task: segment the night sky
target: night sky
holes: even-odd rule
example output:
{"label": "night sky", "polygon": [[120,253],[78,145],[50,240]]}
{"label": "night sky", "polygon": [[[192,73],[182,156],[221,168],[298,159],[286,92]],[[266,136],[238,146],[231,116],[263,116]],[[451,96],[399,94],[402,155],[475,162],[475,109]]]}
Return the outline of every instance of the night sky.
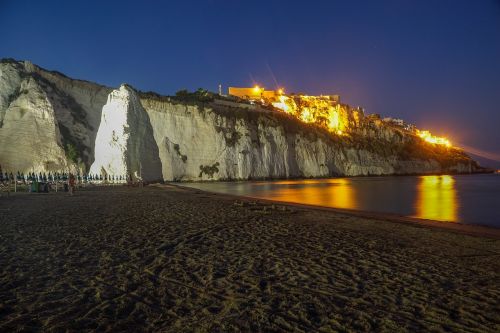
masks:
{"label": "night sky", "polygon": [[309,94],[340,94],[343,101],[354,106],[363,106],[367,112],[402,118],[436,134],[449,136],[452,141],[500,161],[500,0],[474,0],[312,1],[135,1],[44,1],[0,0],[0,56],[28,60],[45,68],[62,72],[69,76],[113,86],[126,82],[141,90],[151,90],[164,94],[172,94],[183,87],[192,90],[202,87],[216,92],[218,85],[248,86],[258,83],[268,88],[283,86],[287,92],[303,92]]}

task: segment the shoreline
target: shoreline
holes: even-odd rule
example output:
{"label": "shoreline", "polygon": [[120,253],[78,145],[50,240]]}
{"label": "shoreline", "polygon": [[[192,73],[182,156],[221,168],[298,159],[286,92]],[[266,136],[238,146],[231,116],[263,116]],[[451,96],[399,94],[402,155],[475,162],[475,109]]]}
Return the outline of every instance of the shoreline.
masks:
{"label": "shoreline", "polygon": [[[433,220],[401,215],[394,213],[368,211],[315,205],[268,199],[250,196],[231,194],[200,189],[184,185],[182,182],[149,183],[149,187],[173,187],[188,191],[195,193],[199,192],[215,195],[226,200],[240,200],[248,202],[257,201],[262,203],[283,205],[305,210],[309,210],[329,212],[376,221],[383,221],[408,225],[424,228],[433,228],[440,229],[471,236],[482,237],[494,239],[500,239],[500,228],[478,224],[467,224],[458,222]],[[9,193],[2,191],[0,194],[0,198],[27,194],[34,195],[57,194],[55,193],[30,193],[23,191],[14,192],[10,191]],[[127,186],[124,184],[109,184],[106,186]],[[90,188],[94,186],[101,187],[100,185],[92,185]],[[387,177],[385,176],[373,176],[376,177]],[[361,176],[365,178],[370,176]]]}
{"label": "shoreline", "polygon": [[486,169],[485,170],[470,172],[452,172],[430,173],[415,173],[395,174],[351,175],[336,175],[312,177],[295,177],[281,178],[265,177],[259,178],[237,179],[228,179],[206,180],[193,180],[165,181],[163,182],[171,184],[196,183],[211,183],[226,182],[230,183],[233,182],[254,182],[265,181],[308,180],[314,180],[344,178],[368,178],[372,177],[376,178],[395,177],[411,177],[434,176],[464,176],[483,175],[500,174],[496,169]]}
{"label": "shoreline", "polygon": [[391,213],[375,212],[366,211],[305,204],[283,201],[267,199],[256,197],[230,194],[198,189],[174,183],[164,183],[166,184],[150,185],[159,187],[166,186],[171,186],[194,192],[201,192],[218,196],[219,198],[232,199],[238,199],[244,201],[259,201],[263,203],[284,205],[296,208],[337,213],[355,217],[359,217],[375,221],[383,221],[411,225],[416,227],[440,229],[471,236],[482,237],[496,239],[500,239],[500,228],[496,228],[488,226],[475,224],[467,224],[456,222],[432,220],[400,215]]}

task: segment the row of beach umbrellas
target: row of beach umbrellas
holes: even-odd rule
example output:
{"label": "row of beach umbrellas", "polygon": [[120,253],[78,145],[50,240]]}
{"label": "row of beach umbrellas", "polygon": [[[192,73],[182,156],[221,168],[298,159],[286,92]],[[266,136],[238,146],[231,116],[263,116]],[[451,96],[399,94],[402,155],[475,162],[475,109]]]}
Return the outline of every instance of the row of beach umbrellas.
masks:
{"label": "row of beach umbrellas", "polygon": [[[70,174],[65,172],[60,172],[38,173],[30,172],[26,174],[18,171],[16,174],[6,172],[2,172],[0,167],[0,182],[15,181],[13,180],[25,182],[37,181],[41,182],[54,181],[68,181]],[[113,182],[126,181],[130,178],[125,175],[107,175],[87,174],[83,174],[77,173],[74,178],[78,181],[82,181],[86,182],[93,181],[102,181]]]}

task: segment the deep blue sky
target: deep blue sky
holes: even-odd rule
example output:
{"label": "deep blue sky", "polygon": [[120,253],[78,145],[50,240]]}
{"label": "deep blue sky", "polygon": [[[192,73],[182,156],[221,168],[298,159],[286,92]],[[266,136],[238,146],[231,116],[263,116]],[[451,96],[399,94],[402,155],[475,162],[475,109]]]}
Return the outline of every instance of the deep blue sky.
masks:
{"label": "deep blue sky", "polygon": [[367,112],[402,118],[437,134],[448,135],[453,141],[493,154],[500,160],[500,0],[290,1],[225,1],[221,0],[199,1],[46,1],[0,0],[0,57],[27,59],[45,68],[58,70],[70,76],[114,86],[126,81],[139,89],[171,94],[183,87],[192,90],[201,87],[216,91],[218,84],[240,86],[247,86],[257,82],[269,88],[274,88],[273,72],[278,83],[288,91],[315,94],[339,93],[344,102],[365,107]]}

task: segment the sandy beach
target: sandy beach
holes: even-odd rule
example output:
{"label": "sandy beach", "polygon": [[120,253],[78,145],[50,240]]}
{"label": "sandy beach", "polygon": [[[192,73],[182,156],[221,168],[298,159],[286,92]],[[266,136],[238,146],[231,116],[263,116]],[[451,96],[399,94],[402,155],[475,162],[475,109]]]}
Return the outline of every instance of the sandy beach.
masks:
{"label": "sandy beach", "polygon": [[242,332],[417,332],[500,332],[500,231],[495,229],[419,221],[233,197],[167,185],[140,188],[116,187],[88,187],[69,197],[66,193],[34,194],[24,193],[0,197],[0,331],[53,331]]}

